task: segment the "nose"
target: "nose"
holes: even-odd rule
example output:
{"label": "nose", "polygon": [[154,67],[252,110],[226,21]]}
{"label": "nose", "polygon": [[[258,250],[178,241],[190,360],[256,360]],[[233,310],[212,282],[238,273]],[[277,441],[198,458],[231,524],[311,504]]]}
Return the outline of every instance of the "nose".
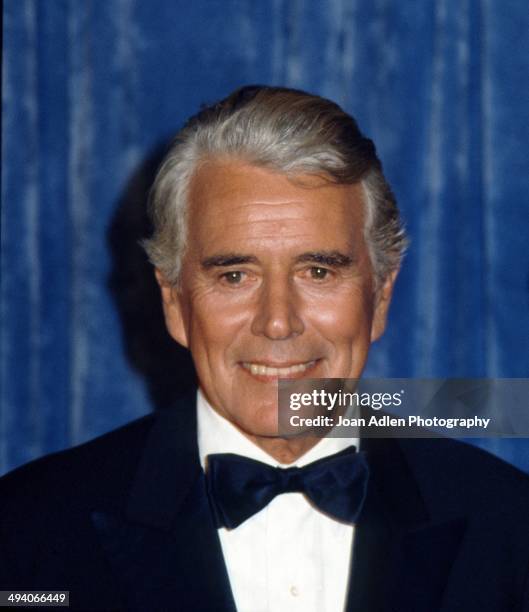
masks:
{"label": "nose", "polygon": [[262,335],[270,339],[277,340],[287,339],[301,334],[304,330],[304,325],[299,310],[299,300],[296,295],[291,279],[284,277],[271,279],[264,282],[261,288],[258,300],[257,310],[252,323],[252,332],[256,335]]}

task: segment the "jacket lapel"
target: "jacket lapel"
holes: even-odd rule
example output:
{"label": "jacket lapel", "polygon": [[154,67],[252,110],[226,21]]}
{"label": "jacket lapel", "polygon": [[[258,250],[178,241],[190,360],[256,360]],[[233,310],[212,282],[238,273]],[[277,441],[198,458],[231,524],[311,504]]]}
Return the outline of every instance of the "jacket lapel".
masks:
{"label": "jacket lapel", "polygon": [[368,610],[372,612],[435,612],[440,609],[450,570],[458,550],[466,525],[464,518],[448,518],[444,520],[432,520],[430,510],[425,502],[397,441],[393,439],[364,439],[361,447],[366,450],[370,468],[370,478],[364,507],[356,528],[352,559],[351,577],[346,612],[358,612]]}
{"label": "jacket lapel", "polygon": [[106,511],[92,512],[92,520],[119,582],[126,608],[135,610],[168,609],[235,611],[235,606],[217,532],[213,524],[206,493],[203,472],[199,463],[196,442],[195,397],[188,397],[172,409],[158,415],[151,432],[134,481],[124,516]]}

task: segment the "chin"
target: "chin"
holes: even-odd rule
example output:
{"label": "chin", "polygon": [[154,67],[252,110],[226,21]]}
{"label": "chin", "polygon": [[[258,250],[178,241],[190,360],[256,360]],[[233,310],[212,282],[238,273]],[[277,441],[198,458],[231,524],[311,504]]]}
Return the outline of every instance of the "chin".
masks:
{"label": "chin", "polygon": [[261,409],[251,421],[244,419],[235,422],[236,426],[245,434],[258,437],[277,437],[278,433],[278,425],[277,404],[272,407]]}

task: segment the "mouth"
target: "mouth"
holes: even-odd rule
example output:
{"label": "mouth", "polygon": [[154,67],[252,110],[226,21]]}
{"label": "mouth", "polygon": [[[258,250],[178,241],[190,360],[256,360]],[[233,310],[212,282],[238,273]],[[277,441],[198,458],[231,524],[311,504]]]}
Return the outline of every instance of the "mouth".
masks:
{"label": "mouth", "polygon": [[270,364],[255,362],[241,362],[242,368],[254,377],[262,381],[276,380],[280,378],[292,379],[303,378],[307,372],[311,372],[319,361],[319,359],[314,360],[287,364]]}

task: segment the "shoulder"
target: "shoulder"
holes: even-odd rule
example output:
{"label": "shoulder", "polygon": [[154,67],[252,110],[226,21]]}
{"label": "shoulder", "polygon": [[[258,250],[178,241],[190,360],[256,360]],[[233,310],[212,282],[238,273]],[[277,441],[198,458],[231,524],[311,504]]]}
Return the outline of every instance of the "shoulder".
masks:
{"label": "shoulder", "polygon": [[128,499],[130,491],[147,454],[161,464],[166,462],[168,453],[163,450],[164,445],[172,447],[177,439],[183,444],[193,430],[195,392],[191,390],[182,394],[170,408],[152,413],[88,442],[73,448],[48,455],[25,465],[0,478],[0,532],[6,516],[17,524],[26,517],[28,521],[35,520],[35,514],[51,517],[50,521],[59,520],[60,515],[71,517],[81,514],[86,517],[87,511],[95,508],[120,512]]}
{"label": "shoulder", "polygon": [[[102,561],[95,542],[90,515],[96,508],[121,513],[145,443],[156,417],[152,415],[143,418],[77,447],[49,455],[18,468],[0,479],[0,585],[45,587],[60,575],[68,576],[69,568],[77,567],[88,568],[96,576]],[[71,584],[84,581],[83,572],[79,570]]]}
{"label": "shoulder", "polygon": [[[140,477],[154,482],[141,500],[155,508],[158,500],[149,493],[160,484],[160,476],[169,472],[169,485],[177,486],[180,466],[169,464],[173,455],[166,449],[181,448],[187,442],[192,448],[192,427],[188,424],[194,414],[190,401],[183,397],[170,409],[151,414],[77,447],[49,455],[23,466],[0,478],[0,585],[22,585],[25,589],[31,584],[35,589],[48,588],[52,584],[68,584],[90,600],[95,594],[114,592],[108,560],[102,547],[94,517],[102,514],[122,520],[127,518],[132,496]],[[146,474],[147,458],[155,468]]]}
{"label": "shoulder", "polygon": [[133,476],[150,430],[155,419],[155,415],[148,415],[81,445],[67,450],[51,454],[31,462],[15,470],[0,478],[0,496],[3,508],[0,515],[8,513],[19,516],[21,512],[32,513],[35,507],[54,506],[57,510],[62,505],[73,506],[88,500],[101,502],[116,498],[125,493]]}
{"label": "shoulder", "polygon": [[455,512],[461,510],[506,516],[517,516],[529,525],[529,476],[501,459],[473,445],[460,441],[448,439],[402,439],[399,443],[406,460],[416,479],[423,496],[429,504],[441,505]]}

